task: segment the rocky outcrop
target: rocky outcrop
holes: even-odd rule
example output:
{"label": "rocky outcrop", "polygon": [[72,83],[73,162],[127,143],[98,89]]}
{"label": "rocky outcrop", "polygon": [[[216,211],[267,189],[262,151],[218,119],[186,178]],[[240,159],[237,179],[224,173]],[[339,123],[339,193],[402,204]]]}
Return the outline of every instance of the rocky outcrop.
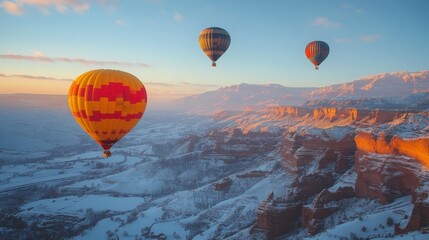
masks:
{"label": "rocky outcrop", "polygon": [[325,228],[325,224],[324,219],[333,214],[339,209],[338,202],[342,200],[355,197],[355,193],[353,187],[340,187],[337,191],[332,193],[326,189],[319,193],[312,203],[308,205],[303,206],[302,213],[302,226],[308,228],[308,234],[314,235],[320,232]]}
{"label": "rocky outcrop", "polygon": [[[302,227],[308,228],[308,233],[312,235],[316,234],[325,229],[325,219],[333,214],[342,206],[341,201],[352,197],[377,199],[384,204],[389,203],[398,197],[429,191],[429,173],[428,169],[429,157],[429,138],[423,133],[427,130],[429,125],[424,114],[415,117],[410,113],[399,111],[344,109],[330,108],[312,108],[276,107],[271,109],[273,114],[270,119],[295,118],[296,124],[284,131],[281,136],[279,150],[282,168],[291,175],[295,177],[291,184],[288,194],[280,200],[266,200],[260,204],[257,221],[254,228],[271,238],[278,237],[296,229],[288,227],[279,232],[276,227],[278,219],[286,216],[282,213],[288,213],[286,221],[291,221],[290,217],[301,217]],[[398,228],[397,232],[420,230],[427,226],[429,216],[426,210],[429,200],[413,201],[415,210],[410,218],[410,223],[403,229]],[[356,181],[354,187],[339,187],[335,193],[327,190],[335,183],[344,172],[351,168],[355,170]],[[292,203],[301,203],[302,209],[296,209]],[[374,132],[356,130],[360,128],[370,129],[369,125]],[[324,126],[318,127],[317,122],[323,122]],[[404,129],[411,132],[404,134]],[[396,136],[397,131],[403,135]]]}
{"label": "rocky outcrop", "polygon": [[426,229],[426,234],[428,233],[429,223],[429,199],[428,194],[429,193],[425,192],[424,193],[416,194],[417,196],[414,195],[413,199],[414,204],[410,219],[405,227],[406,228],[401,229],[398,224],[395,224],[395,235],[397,235],[413,231],[418,231],[422,229]]}
{"label": "rocky outcrop", "polygon": [[306,108],[291,106],[278,106],[274,107],[271,107],[267,109],[268,112],[270,117],[273,117],[278,119],[291,118],[295,118],[302,117],[313,114],[313,108]]}
{"label": "rocky outcrop", "polygon": [[294,202],[287,201],[283,199],[274,199],[272,192],[268,197],[268,198],[259,204],[257,214],[257,220],[256,224],[252,227],[250,233],[256,235],[262,235],[266,239],[270,240],[294,230],[298,227],[298,220],[301,214],[302,204],[299,202],[294,201]]}
{"label": "rocky outcrop", "polygon": [[355,169],[357,173],[357,177],[355,187],[357,197],[377,199],[382,203],[388,203],[400,196],[412,194],[422,183],[420,175],[421,174],[421,165],[413,159],[405,156],[392,155],[368,154],[365,152],[358,150],[355,156]]}
{"label": "rocky outcrop", "polygon": [[364,132],[360,132],[356,137],[356,141],[357,149],[355,157],[355,169],[357,173],[357,177],[355,187],[356,195],[360,197],[377,199],[382,203],[389,203],[397,197],[405,195],[413,195],[413,208],[412,213],[406,226],[402,229],[397,225],[395,225],[395,234],[400,234],[408,232],[420,230],[429,227],[429,173],[427,166],[429,155],[429,138],[418,138],[404,139],[398,136],[390,138],[383,133],[379,134],[376,138],[372,133]]}
{"label": "rocky outcrop", "polygon": [[333,185],[336,179],[333,173],[326,172],[314,172],[309,174],[308,174],[295,179],[291,186],[293,190],[293,194],[291,198],[295,201],[306,201],[309,197],[319,193],[324,189],[328,188]]}
{"label": "rocky outcrop", "polygon": [[355,138],[357,149],[367,153],[390,154],[401,155],[410,157],[415,159],[427,167],[429,167],[429,137],[425,137],[411,138],[405,139],[398,136],[388,137],[383,131],[375,137],[372,133],[366,132],[359,132]]}
{"label": "rocky outcrop", "polygon": [[409,113],[409,111],[401,110],[381,110],[377,109],[375,110],[367,109],[347,108],[325,107],[306,107],[284,106],[278,106],[276,107],[271,107],[267,109],[269,118],[284,119],[289,119],[307,117],[317,119],[326,119],[332,122],[339,120],[347,120],[348,124],[352,124],[364,120],[373,124],[380,123],[385,123],[390,122],[396,119],[401,117],[405,114]]}
{"label": "rocky outcrop", "polygon": [[341,139],[335,139],[332,132],[330,133],[322,129],[316,134],[303,132],[294,132],[285,134],[281,141],[280,149],[280,153],[282,161],[282,166],[287,172],[291,173],[302,174],[302,173],[310,163],[316,162],[318,170],[332,168],[332,170],[340,174],[352,166],[354,153],[356,149],[354,142],[354,133],[353,129],[341,128],[331,130],[348,131]]}
{"label": "rocky outcrop", "polygon": [[262,155],[271,151],[273,151],[278,143],[278,134],[266,132],[248,132],[244,133],[240,128],[227,128],[220,131],[210,131],[207,136],[209,140],[213,142],[214,144],[212,148],[205,148],[202,153],[204,156],[209,155],[221,155],[231,157],[224,163],[233,163],[239,159],[249,157],[255,155]]}
{"label": "rocky outcrop", "polygon": [[403,139],[399,137],[396,136],[392,138],[391,145],[396,151],[397,153],[417,159],[422,164],[427,167],[429,167],[429,137],[425,137],[408,139]]}
{"label": "rocky outcrop", "polygon": [[228,177],[223,179],[221,179],[223,180],[215,184],[215,190],[219,191],[223,191],[227,189],[231,186],[233,181],[232,180],[232,179]]}
{"label": "rocky outcrop", "polygon": [[357,196],[362,197],[374,198],[378,199],[383,203],[389,202],[398,196],[415,193],[413,192],[423,184],[429,173],[422,169],[422,165],[429,161],[429,138],[405,139],[395,136],[389,140],[383,132],[376,137],[372,133],[364,132],[360,132],[355,138],[358,151],[355,153],[355,168],[357,173],[356,188],[356,192]]}
{"label": "rocky outcrop", "polygon": [[[291,184],[289,194],[282,199],[272,200],[268,199],[259,204],[257,222],[254,227],[255,231],[262,232],[269,239],[275,238],[297,229],[301,220],[301,215],[306,215],[305,219],[311,222],[311,226],[315,229],[325,216],[328,216],[337,210],[334,208],[328,208],[324,209],[320,208],[314,214],[302,207],[303,203],[312,201],[312,197],[317,194],[333,185],[340,175],[352,166],[355,149],[354,138],[354,133],[353,128],[343,127],[327,130],[321,129],[311,130],[307,133],[307,129],[298,129],[293,132],[289,132],[284,134],[280,143],[280,153],[282,166],[287,172],[295,174],[295,178]],[[342,194],[341,191],[332,195],[329,199],[335,199]],[[285,114],[300,114],[287,108]]]}

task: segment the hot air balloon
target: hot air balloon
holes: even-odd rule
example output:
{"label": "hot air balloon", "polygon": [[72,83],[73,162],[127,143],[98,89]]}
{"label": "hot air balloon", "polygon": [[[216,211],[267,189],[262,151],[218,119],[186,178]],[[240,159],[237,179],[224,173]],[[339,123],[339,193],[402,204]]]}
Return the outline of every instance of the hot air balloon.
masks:
{"label": "hot air balloon", "polygon": [[212,66],[214,67],[216,66],[216,62],[224,53],[228,49],[231,40],[230,36],[227,31],[221,28],[215,27],[210,27],[202,30],[199,36],[199,43],[201,48],[204,52],[212,61]]}
{"label": "hot air balloon", "polygon": [[129,73],[117,70],[110,70],[100,69],[86,72],[76,78],[71,84],[68,95],[68,101],[71,112],[80,126],[104,149],[103,157],[107,157],[111,156],[110,148],[133,128],[143,115],[147,104],[147,94],[144,86],[138,78]]}
{"label": "hot air balloon", "polygon": [[319,70],[318,66],[326,59],[329,54],[330,49],[329,48],[328,44],[322,41],[312,41],[307,45],[305,49],[305,53],[307,57],[314,65],[316,70]]}

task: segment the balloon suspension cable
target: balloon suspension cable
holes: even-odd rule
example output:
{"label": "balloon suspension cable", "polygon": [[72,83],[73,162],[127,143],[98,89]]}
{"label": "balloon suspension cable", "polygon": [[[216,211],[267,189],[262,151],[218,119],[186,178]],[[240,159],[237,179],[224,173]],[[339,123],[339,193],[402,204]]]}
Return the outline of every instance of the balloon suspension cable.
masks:
{"label": "balloon suspension cable", "polygon": [[111,154],[110,150],[104,150],[103,155],[103,157],[107,158],[111,156]]}
{"label": "balloon suspension cable", "polygon": [[319,68],[316,64],[315,69],[315,70],[319,70]]}
{"label": "balloon suspension cable", "polygon": [[212,67],[216,67],[216,64],[213,60],[212,65]]}

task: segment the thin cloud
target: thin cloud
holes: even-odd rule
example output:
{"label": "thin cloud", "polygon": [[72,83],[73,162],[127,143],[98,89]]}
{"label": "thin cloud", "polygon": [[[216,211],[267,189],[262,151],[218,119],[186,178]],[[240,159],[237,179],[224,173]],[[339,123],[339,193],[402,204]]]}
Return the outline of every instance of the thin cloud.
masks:
{"label": "thin cloud", "polygon": [[77,13],[82,13],[88,11],[91,5],[86,1],[82,0],[16,0],[14,1],[3,1],[1,5],[7,13],[19,16],[23,14],[25,7],[35,8],[45,14],[49,14],[51,9],[55,9],[58,13],[64,13],[71,9]]}
{"label": "thin cloud", "polygon": [[3,1],[0,5],[1,9],[2,8],[8,13],[13,15],[20,16],[24,13],[24,10],[22,6],[14,2],[8,1]]}
{"label": "thin cloud", "polygon": [[372,35],[363,35],[359,37],[359,40],[363,42],[375,42],[381,39],[383,37],[379,34],[374,34]]}
{"label": "thin cloud", "polygon": [[[67,94],[70,84],[73,79],[65,79],[46,76],[41,76],[21,74],[13,74],[9,75],[0,73],[0,93],[38,93],[61,94]],[[160,106],[165,104],[165,107],[170,106],[170,102],[176,99],[198,94],[219,88],[219,86],[211,84],[204,84],[184,82],[175,83],[155,82],[143,82],[150,96],[151,102],[151,106]]]}
{"label": "thin cloud", "polygon": [[8,75],[0,73],[0,77],[9,78],[24,78],[28,79],[45,80],[49,80],[66,81],[71,81],[74,79],[63,79],[50,77],[44,76],[36,76],[32,75],[16,74]]}
{"label": "thin cloud", "polygon": [[150,67],[148,64],[142,63],[123,62],[113,61],[107,61],[91,60],[80,58],[53,57],[49,57],[42,55],[27,55],[7,54],[0,54],[0,59],[21,60],[33,61],[38,62],[47,62],[52,63],[59,62],[74,63],[78,63],[86,65],[113,65],[120,66],[141,67]]}
{"label": "thin cloud", "polygon": [[33,56],[38,57],[44,57],[45,56],[44,53],[38,50],[36,50],[33,55]]}
{"label": "thin cloud", "polygon": [[182,22],[183,21],[183,17],[180,13],[176,12],[173,17],[173,19],[177,22]]}
{"label": "thin cloud", "polygon": [[319,17],[315,19],[310,23],[314,26],[316,26],[326,28],[337,28],[341,27],[341,24],[337,22],[334,22],[324,17]]}

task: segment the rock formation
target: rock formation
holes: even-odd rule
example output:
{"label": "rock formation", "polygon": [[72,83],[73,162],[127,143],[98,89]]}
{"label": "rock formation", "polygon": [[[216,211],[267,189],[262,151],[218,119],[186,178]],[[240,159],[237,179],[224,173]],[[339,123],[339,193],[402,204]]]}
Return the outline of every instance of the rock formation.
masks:
{"label": "rock formation", "polygon": [[[399,197],[413,195],[413,210],[408,223],[402,230],[398,225],[395,229],[396,234],[419,230],[429,227],[429,145],[427,113],[412,113],[396,110],[368,110],[325,108],[271,107],[266,119],[286,122],[284,131],[281,138],[279,151],[282,169],[296,177],[290,187],[289,194],[280,198],[263,201],[259,206],[257,221],[252,230],[264,234],[268,239],[278,237],[296,229],[299,224],[285,224],[296,221],[302,216],[302,227],[308,228],[308,233],[312,235],[317,234],[325,228],[324,220],[338,210],[338,202],[352,197],[376,199],[383,204],[389,203]],[[357,177],[354,187],[340,187],[334,192],[327,191],[342,174],[350,168],[354,169]]]}

